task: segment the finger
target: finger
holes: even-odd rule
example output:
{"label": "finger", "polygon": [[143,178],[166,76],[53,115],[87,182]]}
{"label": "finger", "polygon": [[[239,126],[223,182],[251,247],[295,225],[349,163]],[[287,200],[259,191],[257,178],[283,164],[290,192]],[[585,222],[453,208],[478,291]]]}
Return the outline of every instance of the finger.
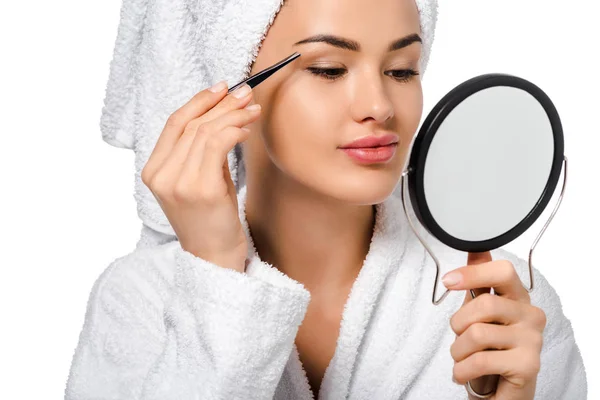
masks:
{"label": "finger", "polygon": [[[252,99],[251,93],[251,89],[248,85],[244,85],[233,92],[225,99],[209,111],[189,124],[172,151],[168,158],[173,161],[166,163],[171,173],[175,173],[179,176],[192,148],[197,146],[201,149],[203,149],[206,138],[206,133],[215,130],[220,130],[231,120],[222,118],[236,108],[244,106]],[[197,157],[197,165],[201,164],[201,150],[200,154],[196,153],[192,156]],[[237,123],[235,119],[230,124]],[[212,120],[217,122],[209,124]]]}
{"label": "finger", "polygon": [[[210,135],[209,132],[222,129],[227,124],[236,125],[249,120],[247,115],[250,110],[239,110],[230,111],[231,115],[224,112],[221,116],[215,119],[197,127],[195,132],[193,129],[193,123],[188,125],[173,148],[160,167],[160,177],[155,178],[153,182],[156,187],[175,184],[172,182],[161,182],[168,179],[172,180],[184,178],[184,184],[196,180],[197,172],[190,177],[182,177],[182,175],[192,173],[192,168],[186,169],[184,167],[188,159],[192,156],[196,161],[195,166],[201,165],[202,154],[205,142]],[[190,156],[191,150],[194,153]]]}
{"label": "finger", "polygon": [[233,110],[242,108],[247,106],[253,98],[253,94],[252,89],[249,85],[245,84],[227,96],[213,108],[198,118],[194,122],[195,124],[194,129],[201,125],[218,118]]}
{"label": "finger", "polygon": [[225,160],[222,165],[223,173],[223,175],[228,185],[228,193],[231,199],[233,199],[235,205],[235,209],[238,209],[238,205],[236,188],[231,176],[231,172],[229,168],[229,164],[227,160]]}
{"label": "finger", "polygon": [[472,325],[478,323],[486,323],[508,325],[516,324],[527,319],[526,313],[527,311],[526,307],[533,307],[520,302],[487,293],[480,295],[467,304],[460,308],[450,319],[450,324],[452,329],[457,335],[461,335]]}
{"label": "finger", "polygon": [[[218,130],[226,124],[226,120],[221,119],[222,123],[214,128],[215,125],[206,125],[212,121],[217,120],[234,110],[243,107],[249,107],[248,103],[252,100],[252,88],[248,85],[243,85],[237,89],[208,112],[195,120],[189,124],[189,127],[197,136],[200,126],[205,126],[209,129],[204,129],[204,131],[211,130]],[[197,145],[204,149],[204,144],[207,138],[206,135],[199,135]],[[201,157],[196,153],[198,164],[200,166]],[[188,158],[188,152],[186,152],[185,157]]]}
{"label": "finger", "polygon": [[[218,134],[212,137],[207,141],[205,152],[202,162],[200,176],[200,180],[207,182],[209,184],[216,184],[223,181],[222,174],[219,174],[226,164],[228,169],[227,154],[236,144],[245,141],[248,137],[251,131],[235,127],[228,127]],[[231,192],[232,187],[228,187],[228,192]],[[231,186],[230,181],[225,182]]]}
{"label": "finger", "polygon": [[[227,152],[231,150],[238,141],[247,136],[248,132],[238,129],[256,120],[260,114],[260,104],[257,108],[251,109],[234,110],[201,126],[188,154],[181,173],[182,177],[188,181],[196,182],[201,181],[206,183],[213,182],[222,176],[221,171],[222,166],[226,158]],[[215,156],[210,158],[207,165],[204,160],[206,156]],[[235,128],[232,132],[227,128]]]}
{"label": "finger", "polygon": [[[226,196],[230,196],[237,201],[235,185],[232,181],[227,158],[228,149],[231,150],[236,143],[246,140],[250,132],[232,125],[215,135],[219,139],[214,139],[206,142],[207,144],[201,157],[203,162],[199,168],[192,166],[197,164],[196,160],[190,161],[190,164],[185,166],[186,170],[186,176],[185,181],[197,188],[205,201],[209,201],[218,200]],[[195,180],[190,177],[196,176]]]}
{"label": "finger", "polygon": [[229,126],[236,126],[240,128],[256,120],[256,119],[260,114],[261,108],[260,104],[248,104],[244,109],[232,109],[222,113],[215,118],[208,120],[202,124],[203,127],[206,132],[218,132]]}
{"label": "finger", "polygon": [[[467,265],[477,265],[485,263],[491,261],[492,259],[491,253],[489,251],[485,252],[477,252],[479,253],[468,252]],[[458,270],[459,269],[454,269],[456,270],[451,271],[444,275],[442,279],[444,285],[448,288],[452,290],[460,290],[459,288],[455,289],[456,285],[452,282],[463,278]],[[490,293],[490,288],[473,288],[473,292],[477,296],[484,293]],[[463,305],[468,304],[473,298],[470,290],[467,290],[463,301]]]}
{"label": "finger", "polygon": [[479,351],[492,350],[507,350],[522,345],[522,329],[513,325],[506,326],[479,322],[471,325],[462,333],[457,337],[450,348],[450,352],[453,359],[458,362]]}
{"label": "finger", "polygon": [[477,265],[469,265],[453,270],[444,277],[445,278],[452,274],[458,276],[458,282],[452,285],[446,285],[449,289],[456,290],[466,290],[480,288],[488,288],[493,287],[495,294],[510,298],[516,300],[530,303],[530,298],[528,292],[523,286],[517,273],[512,263],[508,260],[496,260]]}
{"label": "finger", "polygon": [[[492,257],[490,251],[484,252],[469,252],[467,259],[467,265],[479,265],[490,262],[492,261]],[[491,293],[491,287],[483,287],[481,288],[475,288],[474,291],[476,296],[485,293]],[[469,292],[467,292],[468,300],[472,300],[473,298]]]}
{"label": "finger", "polygon": [[[183,135],[187,133],[194,135],[199,126],[223,115],[232,110],[244,107],[252,100],[252,91],[250,86],[246,84],[237,89],[225,97],[226,91],[222,90],[218,92],[219,96],[216,102],[207,103],[205,99],[215,95],[201,96],[203,92],[213,93],[208,89],[201,92],[192,98],[188,103],[178,110],[170,117],[164,130],[160,137],[151,157],[145,167],[147,176],[153,176],[163,165],[167,158],[171,157],[172,153]],[[189,148],[189,142],[184,142],[187,146],[184,151],[178,149],[176,159],[187,156]],[[202,102],[204,98],[205,103]]]}
{"label": "finger", "polygon": [[534,351],[519,347],[508,350],[493,350],[481,351],[473,354],[461,361],[454,363],[453,372],[454,379],[460,384],[466,384],[467,382],[485,375],[500,375],[516,384],[520,383],[524,384],[528,380],[536,376],[539,371],[540,365],[540,355]]}
{"label": "finger", "polygon": [[220,102],[227,94],[227,85],[225,81],[217,83],[217,91],[213,93],[212,88],[207,88],[195,94],[190,100],[177,110],[170,115],[160,136],[144,168],[146,177],[153,177],[168,156],[172,151],[189,122],[198,117],[204,114]]}

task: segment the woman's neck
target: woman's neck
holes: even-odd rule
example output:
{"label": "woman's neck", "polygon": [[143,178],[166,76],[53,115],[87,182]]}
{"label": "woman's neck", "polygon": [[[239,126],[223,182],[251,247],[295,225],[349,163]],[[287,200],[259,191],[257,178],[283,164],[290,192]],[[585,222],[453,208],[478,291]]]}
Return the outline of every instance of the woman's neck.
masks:
{"label": "woman's neck", "polygon": [[247,188],[245,209],[247,221],[256,250],[262,260],[269,263],[290,277],[303,284],[315,296],[335,296],[338,290],[346,290],[354,281],[359,273],[369,249],[375,221],[375,207],[371,205],[350,205],[322,195],[302,186],[288,182],[285,188],[264,186],[259,189],[255,186]]}

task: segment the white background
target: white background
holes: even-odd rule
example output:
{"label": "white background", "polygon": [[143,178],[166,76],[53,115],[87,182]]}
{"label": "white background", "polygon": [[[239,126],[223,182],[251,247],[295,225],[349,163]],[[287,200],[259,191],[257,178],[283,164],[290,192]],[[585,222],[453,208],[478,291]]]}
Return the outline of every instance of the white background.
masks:
{"label": "white background", "polygon": [[[121,5],[121,0],[90,2],[59,0],[55,1],[0,2],[0,186],[1,195],[0,220],[0,399],[61,399],[73,354],[83,322],[89,293],[97,276],[116,258],[133,250],[140,231],[133,194],[133,152],[114,148],[100,140],[99,121]],[[598,2],[590,0],[551,1],[547,0],[441,0],[438,30],[429,67],[424,78],[425,116],[439,98],[462,81],[487,72],[507,72],[531,80],[548,94],[560,112],[565,134],[565,152],[569,159],[567,190],[560,209],[536,248],[535,264],[559,293],[565,314],[571,321],[586,365],[589,384],[589,399],[600,399],[598,327],[599,228],[598,193],[600,166],[599,93],[600,89],[598,52],[600,39]],[[530,246],[555,205],[562,179],[546,211],[528,233],[506,247],[526,259]]]}

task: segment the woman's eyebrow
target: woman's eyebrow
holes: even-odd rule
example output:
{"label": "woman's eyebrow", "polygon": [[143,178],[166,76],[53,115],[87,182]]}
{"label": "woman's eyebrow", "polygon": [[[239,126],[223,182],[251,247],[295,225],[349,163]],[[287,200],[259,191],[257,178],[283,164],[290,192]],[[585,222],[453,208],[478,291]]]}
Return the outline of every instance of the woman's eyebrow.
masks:
{"label": "woman's eyebrow", "polygon": [[[356,41],[338,36],[327,34],[318,34],[299,41],[294,44],[294,46],[307,43],[311,43],[322,42],[343,49],[359,52],[361,48],[360,44]],[[422,42],[421,38],[418,34],[414,33],[393,41],[389,46],[387,51],[391,52],[406,47],[415,42]]]}

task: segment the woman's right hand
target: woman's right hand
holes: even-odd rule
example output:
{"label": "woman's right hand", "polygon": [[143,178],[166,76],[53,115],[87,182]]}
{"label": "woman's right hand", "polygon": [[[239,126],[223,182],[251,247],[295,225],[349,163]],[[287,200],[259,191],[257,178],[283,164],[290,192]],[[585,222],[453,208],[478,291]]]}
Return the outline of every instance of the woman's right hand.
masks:
{"label": "woman's right hand", "polygon": [[[187,103],[170,115],[151,155],[141,173],[141,179],[154,195],[174,230],[183,249],[205,260],[224,267],[244,272],[248,245],[239,217],[236,191],[228,167],[227,154],[235,145],[248,139],[249,131],[241,128],[258,119],[261,112],[258,104],[255,109],[247,107],[252,99],[251,87],[245,85],[228,95],[225,82],[221,82],[220,90],[213,92],[209,89],[202,90]],[[243,96],[244,86],[249,91]],[[241,94],[241,99],[235,96]]]}

